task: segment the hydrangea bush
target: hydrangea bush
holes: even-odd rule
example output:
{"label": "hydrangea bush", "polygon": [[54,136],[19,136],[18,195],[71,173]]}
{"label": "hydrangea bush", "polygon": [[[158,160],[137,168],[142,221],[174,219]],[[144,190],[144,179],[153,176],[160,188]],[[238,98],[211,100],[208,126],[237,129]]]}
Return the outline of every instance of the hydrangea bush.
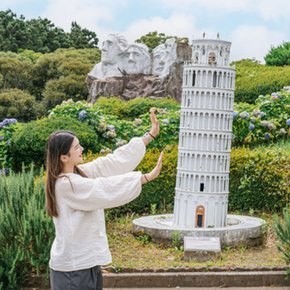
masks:
{"label": "hydrangea bush", "polygon": [[275,92],[270,95],[260,96],[256,99],[255,104],[239,103],[235,103],[233,115],[233,132],[234,136],[233,141],[233,145],[251,144],[255,144],[272,141],[276,141],[279,139],[287,139],[290,134],[290,90],[283,90],[279,92]]}
{"label": "hydrangea bush", "polygon": [[[290,133],[290,90],[283,90],[264,96],[259,96],[254,104],[242,103],[235,103],[233,115],[233,146],[237,146],[245,144],[252,145],[275,141],[288,138]],[[103,111],[101,106],[96,103],[94,105],[79,101],[75,102],[68,100],[57,106],[52,110],[50,114],[59,116],[64,115],[68,115],[82,122],[86,122],[93,127],[97,135],[103,150],[114,149],[126,143],[134,136],[140,136],[150,129],[150,121],[148,112],[140,115],[132,121],[127,119],[120,119],[118,115],[114,114],[108,114],[107,110]],[[180,111],[178,107],[173,107],[169,108],[157,108],[158,119],[160,120],[161,133],[156,141],[154,146],[158,148],[162,148],[168,144],[178,144],[178,138]],[[108,103],[116,101],[108,99]]]}
{"label": "hydrangea bush", "polygon": [[[73,102],[72,100],[68,100],[57,106],[50,112],[50,116],[69,116],[77,119],[82,122],[85,122],[92,126],[98,136],[99,143],[102,148],[102,152],[114,149],[127,143],[132,137],[141,136],[150,129],[151,125],[150,121],[149,112],[141,115],[132,121],[127,119],[121,119],[115,115],[110,115],[102,111],[102,109],[96,105],[89,104],[83,101]],[[168,144],[176,144],[178,140],[179,120],[180,114],[179,110],[168,109],[164,108],[156,108],[159,120],[160,120],[160,134],[157,141],[153,147],[162,148]]]}

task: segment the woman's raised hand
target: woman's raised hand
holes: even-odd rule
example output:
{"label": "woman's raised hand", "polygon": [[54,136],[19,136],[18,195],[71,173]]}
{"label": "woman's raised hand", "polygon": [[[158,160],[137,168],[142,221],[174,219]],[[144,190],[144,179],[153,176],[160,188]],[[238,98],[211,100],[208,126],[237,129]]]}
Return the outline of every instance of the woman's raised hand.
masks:
{"label": "woman's raised hand", "polygon": [[151,181],[155,179],[159,176],[162,166],[163,151],[162,151],[159,157],[156,165],[152,171],[148,173],[142,175],[142,184],[144,184]]}
{"label": "woman's raised hand", "polygon": [[152,125],[151,130],[150,128],[150,133],[154,138],[158,136],[159,132],[159,122],[155,114],[157,110],[156,108],[150,108],[150,118]]}

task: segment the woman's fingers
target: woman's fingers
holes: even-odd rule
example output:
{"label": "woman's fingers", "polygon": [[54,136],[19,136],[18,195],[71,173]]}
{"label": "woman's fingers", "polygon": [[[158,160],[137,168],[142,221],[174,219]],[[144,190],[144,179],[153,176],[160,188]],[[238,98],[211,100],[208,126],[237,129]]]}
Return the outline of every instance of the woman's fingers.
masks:
{"label": "woman's fingers", "polygon": [[154,111],[150,111],[150,119],[152,124],[154,124],[158,123],[158,120],[156,116]]}
{"label": "woman's fingers", "polygon": [[157,172],[158,176],[162,167],[162,163],[163,153],[164,155],[163,151],[162,151],[158,159],[157,164],[155,168]]}

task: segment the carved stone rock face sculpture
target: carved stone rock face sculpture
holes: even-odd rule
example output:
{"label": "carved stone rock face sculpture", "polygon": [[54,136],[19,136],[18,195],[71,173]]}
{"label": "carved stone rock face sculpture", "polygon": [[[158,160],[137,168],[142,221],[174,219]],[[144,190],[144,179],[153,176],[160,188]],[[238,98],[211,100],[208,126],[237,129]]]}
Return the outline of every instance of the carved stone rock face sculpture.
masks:
{"label": "carved stone rock face sculpture", "polygon": [[151,69],[151,60],[147,45],[136,43],[134,44],[129,45],[125,53],[124,61],[122,64],[123,69],[129,74],[136,74],[140,73],[145,74],[149,74]]}
{"label": "carved stone rock face sculpture", "polygon": [[121,76],[119,69],[122,69],[122,65],[124,61],[125,57],[125,51],[128,47],[128,43],[126,39],[122,36],[118,34],[109,34],[107,38],[102,45],[102,51],[101,62],[95,65],[91,72],[87,75],[94,79],[105,79],[109,77],[117,76]]}
{"label": "carved stone rock face sculpture", "polygon": [[169,73],[171,65],[176,61],[177,56],[176,51],[176,46],[177,48],[176,42],[174,38],[166,39],[165,43],[158,46],[153,50],[153,59],[152,70],[152,74],[161,78],[162,78],[166,77]]}

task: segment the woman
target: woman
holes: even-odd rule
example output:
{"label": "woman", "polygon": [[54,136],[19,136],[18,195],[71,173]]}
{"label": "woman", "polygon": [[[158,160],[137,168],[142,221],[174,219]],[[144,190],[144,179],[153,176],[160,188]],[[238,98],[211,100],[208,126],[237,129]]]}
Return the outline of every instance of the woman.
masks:
{"label": "woman", "polygon": [[115,150],[113,154],[109,154],[105,157],[100,157],[89,163],[77,165],[83,161],[82,156],[83,149],[74,133],[67,131],[54,132],[49,138],[47,146],[47,159],[46,204],[48,213],[53,219],[55,230],[55,239],[52,246],[49,265],[51,285],[51,290],[91,290],[102,289],[102,275],[100,267],[111,262],[111,254],[108,247],[104,216],[104,209],[119,206],[127,203],[134,199],[140,194],[142,185],[156,178],[161,171],[163,151],[160,155],[156,167],[149,173],[143,174],[139,171],[133,171],[145,155],[146,145],[154,139],[159,133],[159,123],[154,112],[151,108],[150,117],[152,125],[151,130],[142,137],[133,139],[127,144]]}

